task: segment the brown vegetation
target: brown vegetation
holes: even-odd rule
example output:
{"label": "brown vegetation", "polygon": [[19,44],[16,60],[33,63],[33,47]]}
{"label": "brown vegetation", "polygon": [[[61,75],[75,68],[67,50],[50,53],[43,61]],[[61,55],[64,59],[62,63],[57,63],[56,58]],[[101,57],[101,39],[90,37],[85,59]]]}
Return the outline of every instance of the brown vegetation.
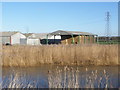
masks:
{"label": "brown vegetation", "polygon": [[[58,67],[54,70],[53,71],[49,71],[48,76],[49,89],[50,88],[113,88],[113,84],[110,82],[110,78],[111,78],[105,69],[101,71],[102,75],[101,78],[98,71],[99,70],[93,70],[90,72],[89,72],[87,67],[84,74],[80,74],[81,71],[77,68],[76,69],[74,68],[65,66],[64,69],[62,69],[59,67]],[[80,82],[83,81],[84,83],[84,84]]]}
{"label": "brown vegetation", "polygon": [[[115,78],[112,73],[107,73],[110,72],[105,69],[102,70],[102,68],[100,71],[96,69],[92,70],[91,70],[88,68],[87,67],[85,68],[81,71],[79,67],[74,68],[70,66],[71,67],[66,66],[62,66],[64,67],[62,68],[58,66],[57,67],[53,69],[55,70],[50,69],[47,74],[47,78],[46,76],[47,81],[42,84],[40,84],[41,79],[37,78],[39,77],[31,78],[31,73],[29,76],[26,71],[26,73],[24,73],[20,71],[15,72],[13,68],[13,72],[9,73],[9,75],[5,75],[3,76],[3,80],[0,84],[4,90],[4,88],[7,88],[25,88],[117,88],[118,83],[113,82],[116,81],[111,82],[112,77],[111,77],[112,75],[114,79]],[[41,77],[41,76],[42,75],[38,76]],[[43,78],[42,80],[44,81]],[[47,84],[49,85],[46,85]]]}
{"label": "brown vegetation", "polygon": [[87,44],[85,45],[50,45],[32,46],[3,46],[2,53],[2,66],[37,66],[41,64],[52,64],[69,65],[118,65],[118,45],[105,45],[91,44],[87,45]]}

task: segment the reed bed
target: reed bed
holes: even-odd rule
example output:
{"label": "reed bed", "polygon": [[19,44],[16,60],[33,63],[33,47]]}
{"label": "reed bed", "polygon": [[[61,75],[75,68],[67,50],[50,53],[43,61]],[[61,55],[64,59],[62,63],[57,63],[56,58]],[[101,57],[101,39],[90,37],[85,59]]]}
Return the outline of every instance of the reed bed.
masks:
{"label": "reed bed", "polygon": [[[110,75],[105,69],[99,72],[100,71],[96,70],[89,71],[89,67],[88,69],[87,67],[84,73],[83,72],[81,73],[80,69],[71,67],[66,66],[65,65],[63,69],[62,70],[59,66],[54,70],[49,70],[47,74],[48,78],[46,84],[48,83],[48,86],[43,88],[119,88],[115,86],[114,87],[115,83],[113,82],[111,82],[111,77]],[[43,87],[38,83],[40,82],[39,79],[35,80],[32,80],[32,79],[30,76],[27,80],[26,77],[27,77],[26,74],[18,72],[16,73],[14,72],[8,76],[3,76],[3,79],[2,88],[22,88],[20,89],[25,88],[39,88]],[[99,74],[101,73],[102,75]]]}
{"label": "reed bed", "polygon": [[5,80],[2,81],[2,85],[1,83],[3,89],[6,88],[10,88],[8,89],[13,88],[22,88],[20,89],[25,88],[38,88],[36,82],[32,81],[27,81],[25,76],[27,75],[22,74],[21,76],[21,74],[17,72],[18,73],[13,72],[9,77],[7,76],[3,76]]}
{"label": "reed bed", "polygon": [[118,58],[118,45],[108,45],[90,44],[82,44],[80,45],[50,45],[32,46],[18,46],[20,45],[12,46],[3,46],[2,49],[2,66],[19,66],[23,67],[30,66],[38,66],[42,64],[48,64],[65,65],[119,65]]}
{"label": "reed bed", "polygon": [[[113,84],[110,80],[111,77],[110,76],[105,69],[100,72],[97,71],[99,70],[93,70],[90,72],[89,73],[88,68],[86,68],[85,73],[81,75],[80,73],[81,73],[79,69],[78,68],[74,69],[73,67],[69,67],[65,66],[63,70],[58,67],[58,68],[55,69],[57,70],[51,71],[50,70],[48,76],[49,88],[116,88],[113,85]],[[98,75],[101,73],[102,73],[102,76]]]}

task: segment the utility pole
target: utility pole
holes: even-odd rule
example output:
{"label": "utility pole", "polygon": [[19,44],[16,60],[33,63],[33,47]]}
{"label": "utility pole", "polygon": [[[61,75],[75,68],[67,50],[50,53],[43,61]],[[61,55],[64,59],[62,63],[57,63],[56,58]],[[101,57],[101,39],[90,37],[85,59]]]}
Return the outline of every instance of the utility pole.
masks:
{"label": "utility pole", "polygon": [[106,14],[106,31],[105,29],[106,33],[106,41],[110,41],[110,13],[108,11]]}

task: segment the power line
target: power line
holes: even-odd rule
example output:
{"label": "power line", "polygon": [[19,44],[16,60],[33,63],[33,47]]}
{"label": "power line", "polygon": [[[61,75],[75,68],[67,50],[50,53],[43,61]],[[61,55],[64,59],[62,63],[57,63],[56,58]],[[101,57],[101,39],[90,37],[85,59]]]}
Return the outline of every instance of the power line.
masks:
{"label": "power line", "polygon": [[106,12],[106,25],[105,32],[106,32],[105,35],[108,42],[110,39],[110,12]]}

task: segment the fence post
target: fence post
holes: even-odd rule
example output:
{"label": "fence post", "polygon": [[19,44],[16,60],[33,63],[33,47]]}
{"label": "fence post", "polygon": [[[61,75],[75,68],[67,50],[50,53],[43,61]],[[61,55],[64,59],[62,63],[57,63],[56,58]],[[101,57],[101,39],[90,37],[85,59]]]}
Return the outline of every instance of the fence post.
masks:
{"label": "fence post", "polygon": [[54,44],[56,44],[55,41],[55,36],[57,35],[54,35]]}
{"label": "fence post", "polygon": [[98,40],[98,35],[96,35],[97,39],[97,43],[99,43]]}
{"label": "fence post", "polygon": [[48,33],[46,36],[46,44],[48,44]]}
{"label": "fence post", "polygon": [[85,36],[84,37],[84,45],[86,43]]}
{"label": "fence post", "polygon": [[79,34],[78,41],[80,45],[80,36]]}
{"label": "fence post", "polygon": [[90,34],[88,37],[88,41],[90,44]]}
{"label": "fence post", "polygon": [[72,33],[71,37],[72,35],[72,44],[74,44],[74,38]]}
{"label": "fence post", "polygon": [[92,36],[92,38],[91,42],[94,43],[94,38],[96,37]]}

